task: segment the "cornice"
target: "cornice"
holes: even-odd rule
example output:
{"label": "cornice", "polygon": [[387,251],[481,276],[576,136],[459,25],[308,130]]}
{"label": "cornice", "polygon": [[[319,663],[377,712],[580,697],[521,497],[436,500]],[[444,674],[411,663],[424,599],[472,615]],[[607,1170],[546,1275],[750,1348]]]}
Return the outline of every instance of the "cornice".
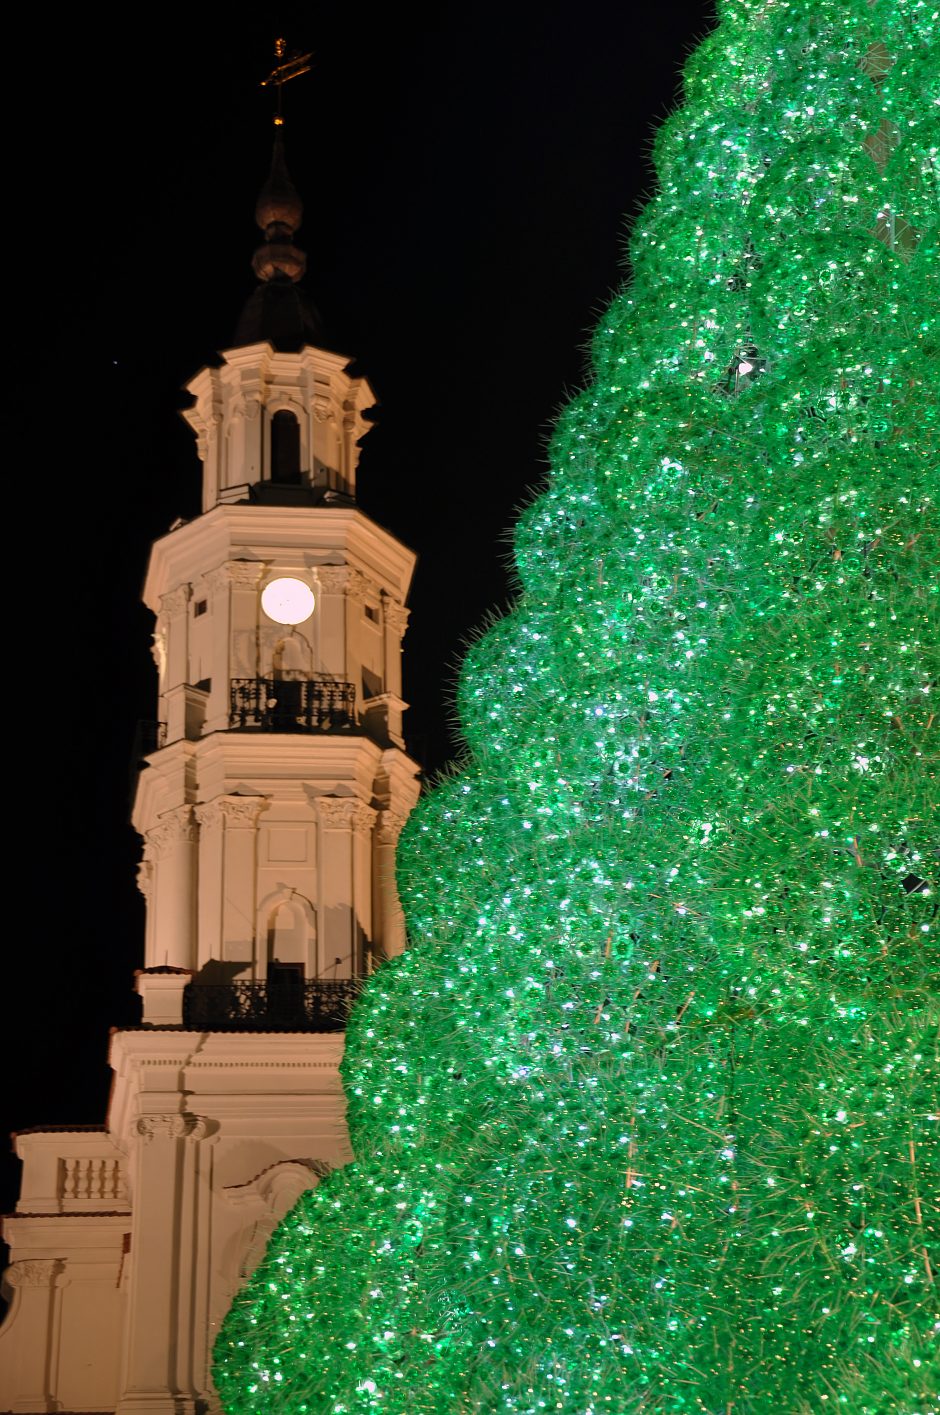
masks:
{"label": "cornice", "polygon": [[383,757],[382,748],[366,736],[313,735],[279,740],[273,738],[221,731],[204,737],[193,743],[201,774],[215,761],[232,764],[233,770],[252,779],[277,779],[288,764],[291,781],[298,781],[295,760],[306,765],[300,780],[305,784],[332,779],[354,781],[377,770]]}
{"label": "cornice", "polygon": [[219,505],[157,540],[152,547],[143,598],[154,614],[159,613],[161,596],[175,588],[197,582],[225,563],[241,563],[243,555],[270,568],[305,568],[311,571],[345,562],[399,603],[405,601],[417,559],[414,552],[355,507],[280,507],[248,505]]}

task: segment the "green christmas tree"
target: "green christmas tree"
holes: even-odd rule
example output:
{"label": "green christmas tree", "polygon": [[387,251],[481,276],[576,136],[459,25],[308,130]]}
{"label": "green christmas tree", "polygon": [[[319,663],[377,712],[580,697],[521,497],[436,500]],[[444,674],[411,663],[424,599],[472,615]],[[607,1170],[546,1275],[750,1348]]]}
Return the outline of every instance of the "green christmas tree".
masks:
{"label": "green christmas tree", "polygon": [[937,509],[940,457],[938,11],[930,0],[724,0],[719,25],[686,66],[684,107],[661,129],[655,154],[660,189],[632,231],[630,285],[614,300],[595,337],[592,384],[563,414],[553,441],[551,482],[517,527],[518,606],[468,652],[458,695],[468,760],[416,810],[400,849],[400,874],[412,948],[370,980],[352,1018],[344,1067],[356,1161],[297,1204],[230,1313],[217,1346],[217,1385],[231,1413],[677,1415],[937,1415],[938,1199],[937,729],[930,695],[939,667]]}

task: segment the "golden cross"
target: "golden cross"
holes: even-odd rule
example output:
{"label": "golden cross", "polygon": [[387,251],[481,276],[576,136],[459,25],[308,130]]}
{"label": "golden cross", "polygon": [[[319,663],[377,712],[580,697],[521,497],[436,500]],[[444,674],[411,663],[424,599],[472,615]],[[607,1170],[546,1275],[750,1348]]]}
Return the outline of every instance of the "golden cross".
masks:
{"label": "golden cross", "polygon": [[312,53],[287,55],[286,39],[281,38],[275,39],[274,52],[277,63],[272,71],[261,83],[261,87],[275,86],[277,98],[274,122],[276,127],[283,126],[282,90],[285,83],[308,72],[311,67]]}

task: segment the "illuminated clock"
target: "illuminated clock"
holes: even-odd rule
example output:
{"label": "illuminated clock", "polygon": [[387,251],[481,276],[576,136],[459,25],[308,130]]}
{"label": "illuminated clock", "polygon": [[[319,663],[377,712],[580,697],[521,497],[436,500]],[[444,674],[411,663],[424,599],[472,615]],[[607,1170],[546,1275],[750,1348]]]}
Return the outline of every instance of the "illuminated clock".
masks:
{"label": "illuminated clock", "polygon": [[262,591],[261,600],[263,612],[272,620],[281,625],[295,626],[306,621],[313,613],[315,605],[315,597],[311,588],[304,581],[291,577],[280,577],[268,583]]}

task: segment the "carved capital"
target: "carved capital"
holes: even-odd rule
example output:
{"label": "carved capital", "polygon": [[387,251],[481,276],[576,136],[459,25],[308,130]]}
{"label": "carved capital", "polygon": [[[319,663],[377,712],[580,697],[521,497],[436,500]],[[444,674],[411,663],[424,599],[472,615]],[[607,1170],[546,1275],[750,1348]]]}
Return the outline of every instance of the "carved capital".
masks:
{"label": "carved capital", "polygon": [[64,1267],[64,1259],[29,1259],[14,1262],[6,1269],[5,1276],[6,1281],[12,1288],[35,1287],[51,1287],[55,1279]]}
{"label": "carved capital", "polygon": [[223,568],[227,571],[230,583],[237,587],[245,587],[254,588],[265,571],[265,563],[260,561],[236,560],[227,562]]}
{"label": "carved capital", "polygon": [[361,572],[347,565],[317,567],[317,574],[322,592],[326,594],[343,594],[360,603],[369,603],[374,605],[378,602],[379,592],[377,587]]}
{"label": "carved capital", "polygon": [[194,843],[197,838],[197,827],[193,817],[192,806],[186,805],[169,812],[159,819],[158,824],[144,834],[148,849],[146,857],[156,860],[163,859],[178,843]]}
{"label": "carved capital", "polygon": [[376,810],[361,802],[357,802],[353,813],[351,822],[354,833],[361,836],[371,836],[374,830],[378,814]]}
{"label": "carved capital", "polygon": [[191,588],[190,584],[184,584],[164,594],[160,598],[161,611],[172,617],[185,611],[191,595]]}
{"label": "carved capital", "polygon": [[345,594],[350,574],[349,567],[344,565],[317,566],[317,576],[322,592],[326,594]]}
{"label": "carved capital", "polygon": [[351,830],[358,834],[371,834],[378,813],[357,798],[345,797],[319,796],[314,798],[321,825],[326,828]]}
{"label": "carved capital", "polygon": [[260,561],[237,560],[226,562],[205,574],[203,580],[208,590],[215,594],[225,591],[229,586],[255,588],[265,569],[265,563]]}
{"label": "carved capital", "polygon": [[166,649],[166,632],[162,623],[159,622],[152,635],[151,653],[153,660],[159,674],[162,675],[165,669],[167,656]]}
{"label": "carved capital", "polygon": [[209,1132],[209,1122],[203,1117],[187,1113],[175,1113],[171,1114],[147,1115],[138,1117],[134,1126],[134,1133],[147,1145],[156,1139],[183,1139],[202,1140]]}
{"label": "carved capital", "polygon": [[226,590],[230,583],[230,577],[226,566],[222,565],[206,573],[203,579],[208,591],[213,594]]}
{"label": "carved capital", "polygon": [[145,856],[138,864],[136,878],[137,887],[148,902],[151,897],[153,886],[153,863],[151,859]]}
{"label": "carved capital", "polygon": [[324,422],[329,420],[333,413],[333,405],[331,400],[325,395],[316,395],[313,400],[312,407],[314,419],[318,422]]}
{"label": "carved capital", "polygon": [[347,587],[347,594],[355,601],[363,604],[368,603],[375,604],[377,600],[377,591],[367,577],[355,569],[350,569]]}
{"label": "carved capital", "polygon": [[394,601],[387,600],[385,606],[385,622],[395,633],[399,638],[403,637],[406,631],[411,611]]}
{"label": "carved capital", "polygon": [[404,814],[391,809],[381,811],[378,827],[378,839],[380,844],[390,844],[396,847],[407,818]]}
{"label": "carved capital", "polygon": [[254,826],[260,814],[270,803],[268,798],[263,796],[219,796],[211,801],[198,805],[195,809],[196,817],[201,827],[212,829],[223,823],[233,826]]}

